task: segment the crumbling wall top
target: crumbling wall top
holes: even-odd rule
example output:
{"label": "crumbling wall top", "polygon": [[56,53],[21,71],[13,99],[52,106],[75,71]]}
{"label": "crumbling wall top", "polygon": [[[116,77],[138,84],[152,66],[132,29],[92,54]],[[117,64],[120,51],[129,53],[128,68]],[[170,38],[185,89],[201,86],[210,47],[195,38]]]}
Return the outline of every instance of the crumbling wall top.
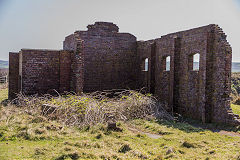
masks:
{"label": "crumbling wall top", "polygon": [[110,22],[94,22],[96,23],[92,25],[88,25],[87,27],[89,32],[90,31],[100,31],[113,32],[117,32],[119,31],[119,27],[117,25]]}

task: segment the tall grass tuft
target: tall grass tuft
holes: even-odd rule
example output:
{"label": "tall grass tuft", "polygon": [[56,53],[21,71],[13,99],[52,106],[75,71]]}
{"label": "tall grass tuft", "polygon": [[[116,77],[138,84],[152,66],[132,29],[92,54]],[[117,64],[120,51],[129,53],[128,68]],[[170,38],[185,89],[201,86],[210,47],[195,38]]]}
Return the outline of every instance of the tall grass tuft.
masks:
{"label": "tall grass tuft", "polygon": [[98,123],[103,123],[120,121],[125,121],[133,119],[142,118],[146,119],[153,118],[169,120],[173,120],[173,118],[170,114],[166,112],[161,104],[157,102],[157,100],[149,94],[145,95],[140,93],[136,91],[127,90],[120,92],[115,92],[111,99],[109,96],[113,92],[96,92],[89,94],[83,94],[80,96],[73,94],[68,94],[56,97],[49,95],[45,95],[41,97],[35,96],[24,96],[23,94],[19,94],[17,99],[14,101],[28,113],[32,115],[40,114],[46,116],[47,118],[56,120],[60,122],[65,125],[76,126],[81,127],[94,125]]}

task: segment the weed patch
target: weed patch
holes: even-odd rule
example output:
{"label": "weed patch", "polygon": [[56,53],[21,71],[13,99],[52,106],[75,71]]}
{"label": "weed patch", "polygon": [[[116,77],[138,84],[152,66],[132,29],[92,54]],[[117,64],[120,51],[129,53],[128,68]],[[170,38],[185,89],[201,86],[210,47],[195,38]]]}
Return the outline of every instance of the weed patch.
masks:
{"label": "weed patch", "polygon": [[[72,94],[56,97],[52,97],[48,95],[41,97],[27,97],[23,95],[19,95],[16,101],[18,105],[26,110],[29,114],[34,115],[38,115],[33,121],[34,123],[39,122],[43,122],[47,119],[56,120],[61,123],[65,125],[72,126],[76,126],[82,128],[86,126],[92,126],[101,123],[124,121],[139,118],[148,118],[169,119],[173,120],[172,116],[164,110],[162,105],[149,95],[144,95],[138,92],[134,91],[130,91],[126,90],[126,91],[118,93],[114,98],[108,98],[107,93],[103,92],[97,92],[89,94],[85,94],[81,96],[73,95]],[[41,117],[40,113],[46,117],[45,119]]]}
{"label": "weed patch", "polygon": [[123,144],[125,145],[122,145],[118,151],[118,152],[123,153],[125,153],[131,150],[130,146],[127,144]]}

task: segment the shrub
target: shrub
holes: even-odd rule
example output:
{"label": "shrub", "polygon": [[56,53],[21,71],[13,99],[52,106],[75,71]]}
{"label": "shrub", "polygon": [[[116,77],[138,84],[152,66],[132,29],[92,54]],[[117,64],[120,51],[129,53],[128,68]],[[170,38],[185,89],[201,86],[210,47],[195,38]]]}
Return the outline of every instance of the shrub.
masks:
{"label": "shrub", "polygon": [[234,104],[239,105],[240,105],[240,97],[239,97],[235,100]]}
{"label": "shrub", "polygon": [[69,94],[57,97],[47,95],[40,97],[34,96],[28,97],[23,95],[19,95],[15,102],[17,102],[18,106],[23,107],[25,111],[32,115],[39,115],[41,114],[49,119],[53,119],[58,121],[64,124],[68,125],[81,127],[94,125],[98,123],[114,122],[119,121],[124,121],[139,118],[144,118],[155,117],[161,119],[173,120],[172,116],[167,113],[163,108],[161,104],[157,103],[154,97],[150,95],[145,95],[135,91],[127,90],[122,92],[116,93],[113,98],[108,98],[109,93],[105,92],[96,92],[89,94],[84,94],[80,96],[73,94]]}
{"label": "shrub", "polygon": [[195,148],[195,145],[186,141],[184,142],[183,142],[182,146],[188,148]]}
{"label": "shrub", "polygon": [[131,150],[130,146],[127,144],[125,144],[121,146],[118,152],[123,153],[125,153]]}

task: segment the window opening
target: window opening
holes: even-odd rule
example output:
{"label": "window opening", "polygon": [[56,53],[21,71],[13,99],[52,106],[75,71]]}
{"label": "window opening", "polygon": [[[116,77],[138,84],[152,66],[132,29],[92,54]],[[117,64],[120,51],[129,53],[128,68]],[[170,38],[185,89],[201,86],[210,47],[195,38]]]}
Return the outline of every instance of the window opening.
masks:
{"label": "window opening", "polygon": [[199,64],[200,60],[200,54],[198,53],[194,55],[193,56],[193,70],[198,71],[199,69],[199,68],[200,62]]}
{"label": "window opening", "polygon": [[148,70],[149,66],[149,58],[145,58],[142,65],[142,71],[148,71],[149,69]]}
{"label": "window opening", "polygon": [[170,71],[170,65],[171,59],[169,55],[167,58],[166,56],[166,66],[165,70],[168,71]]}
{"label": "window opening", "polygon": [[191,70],[198,71],[199,70],[200,62],[200,54],[198,53],[190,55],[189,54],[188,61],[188,68],[191,72]]}

